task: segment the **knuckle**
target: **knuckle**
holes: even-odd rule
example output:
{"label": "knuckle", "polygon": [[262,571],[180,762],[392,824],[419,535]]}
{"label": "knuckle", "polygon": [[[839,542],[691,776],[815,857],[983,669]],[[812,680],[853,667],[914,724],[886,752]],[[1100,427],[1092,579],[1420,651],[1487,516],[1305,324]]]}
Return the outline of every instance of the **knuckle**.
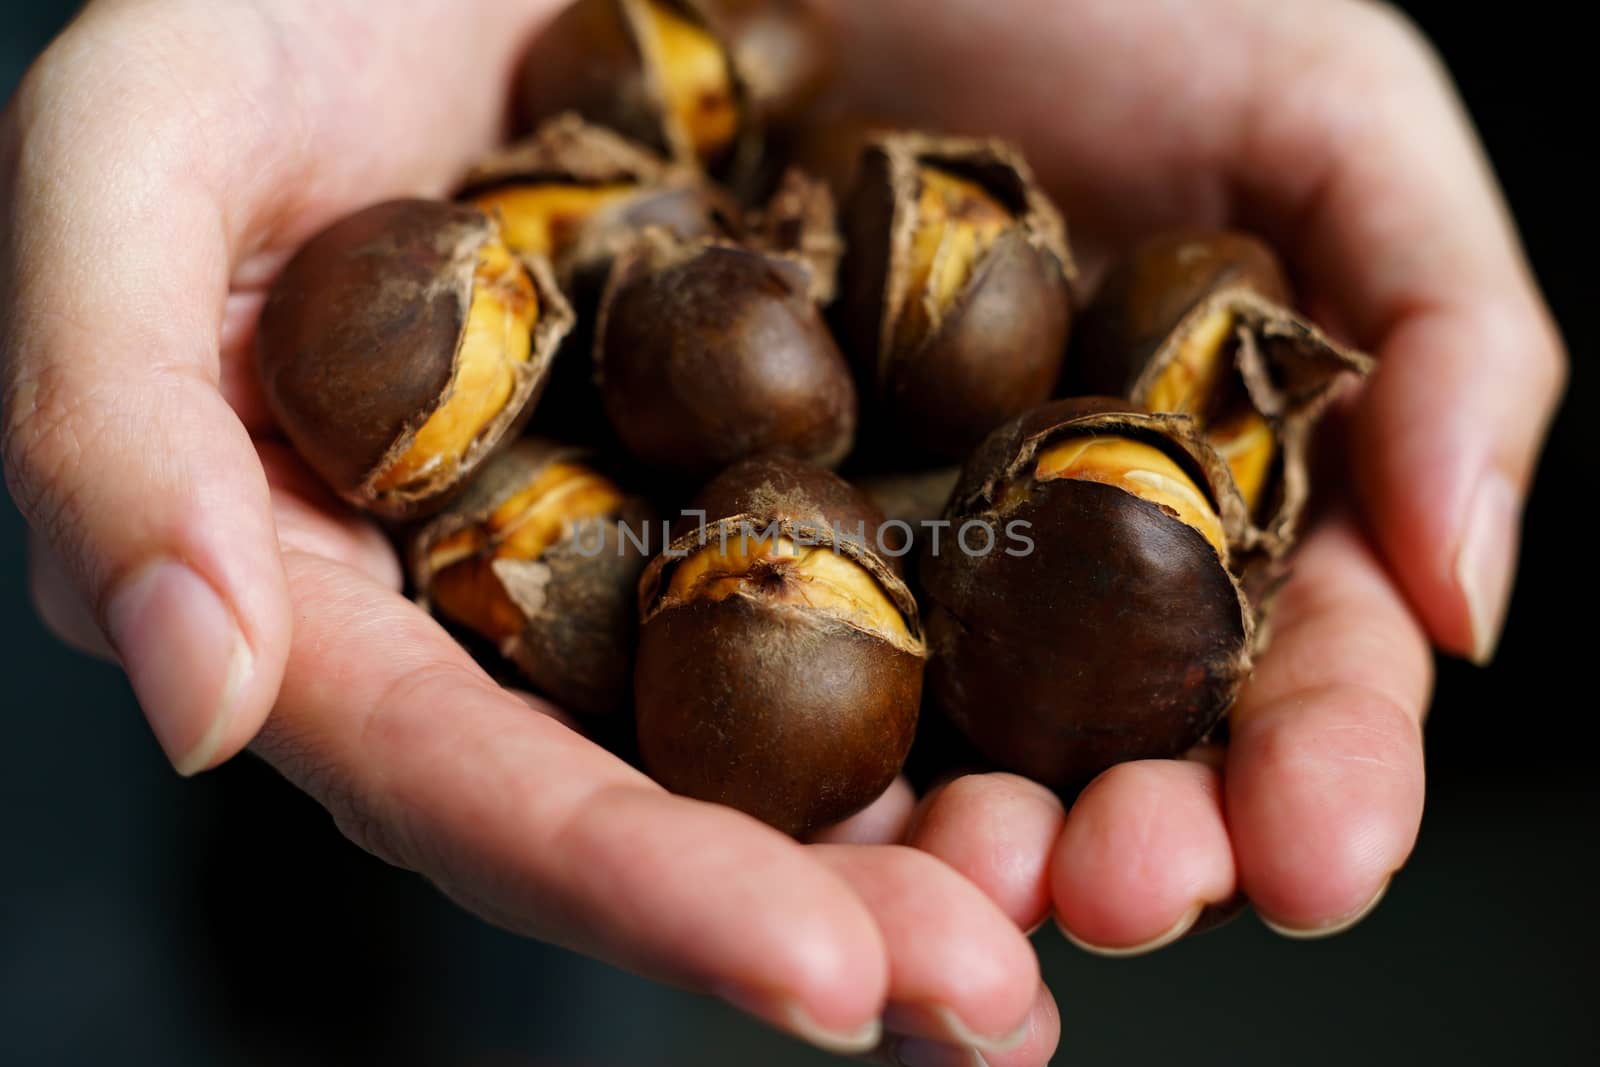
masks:
{"label": "knuckle", "polygon": [[80,376],[54,361],[31,373],[19,373],[12,379],[0,404],[0,456],[3,460],[5,481],[21,514],[60,547],[71,545],[77,524],[80,475],[86,456],[94,450],[96,438],[105,431],[105,422],[94,415],[100,404],[96,389],[78,380]]}

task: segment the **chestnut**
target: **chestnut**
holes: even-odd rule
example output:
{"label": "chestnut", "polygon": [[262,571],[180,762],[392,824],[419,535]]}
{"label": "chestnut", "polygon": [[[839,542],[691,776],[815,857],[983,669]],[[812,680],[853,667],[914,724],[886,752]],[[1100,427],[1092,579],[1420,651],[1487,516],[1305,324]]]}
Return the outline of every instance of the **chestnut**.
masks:
{"label": "chestnut", "polygon": [[638,461],[660,471],[696,479],[706,478],[739,459],[763,452],[777,452],[831,467],[840,463],[852,447],[857,415],[855,389],[848,369],[813,298],[815,272],[806,260],[713,241],[683,242],[649,230],[644,240],[617,260],[601,309],[595,352],[597,374],[608,420],[619,439]]}
{"label": "chestnut", "polygon": [[669,548],[649,565],[640,584],[641,634],[635,673],[635,702],[640,753],[648,773],[674,792],[735,807],[793,835],[801,837],[847,817],[874,801],[896,778],[913,740],[926,655],[915,602],[892,561],[875,549],[882,517],[856,489],[822,468],[785,457],[763,456],[741,462],[711,481],[675,528]]}
{"label": "chestnut", "polygon": [[866,147],[844,214],[846,248],[839,313],[841,337],[856,366],[868,419],[894,451],[959,462],[999,424],[1049,399],[1058,383],[1071,319],[1070,281],[1076,276],[1061,216],[1037,187],[1022,156],[1004,143],[902,133],[880,136]]}
{"label": "chestnut", "polygon": [[573,313],[541,258],[516,256],[506,247],[492,219],[471,207],[421,200],[402,200],[375,205],[335,223],[308,241],[284,268],[268,296],[258,328],[257,363],[269,407],[300,455],[344,500],[386,519],[408,519],[435,511],[524,423],[543,388],[555,350],[573,324]]}
{"label": "chestnut", "polygon": [[1290,286],[1278,258],[1268,246],[1252,236],[1233,232],[1187,231],[1159,235],[1139,245],[1110,271],[1100,292],[1080,317],[1068,374],[1069,391],[1123,396],[1147,410],[1187,414],[1195,419],[1210,444],[1224,456],[1250,512],[1249,544],[1276,559],[1291,547],[1309,492],[1306,451],[1310,431],[1343,376],[1368,373],[1372,360],[1340,346],[1291,310]]}
{"label": "chestnut", "polygon": [[630,688],[638,579],[647,561],[650,509],[591,466],[583,452],[545,440],[526,438],[494,457],[450,507],[414,533],[408,554],[411,579],[422,606],[492,643],[536,689],[570,711],[590,716],[610,713],[625,701]]}
{"label": "chestnut", "polygon": [[533,123],[568,109],[678,160],[726,175],[749,170],[759,160],[763,128],[792,121],[821,87],[828,63],[818,16],[802,0],[578,0],[560,13],[537,39],[523,63],[517,92],[525,122]]}
{"label": "chestnut", "polygon": [[692,170],[671,165],[646,149],[572,114],[563,114],[541,125],[533,134],[484,158],[468,173],[460,196],[498,219],[506,242],[516,252],[549,258],[565,292],[602,285],[611,260],[632,235],[647,226],[658,226],[685,238],[739,235],[739,206]]}
{"label": "chestnut", "polygon": [[1228,562],[1245,516],[1222,459],[1194,433],[1186,418],[1138,412],[1125,402],[1093,398],[1053,402],[1017,418],[992,435],[967,464],[945,515],[952,526],[939,547],[925,546],[919,562],[931,654],[929,698],[989,760],[1060,790],[1073,790],[1118,761],[1177,756],[1205,737],[1230,705],[1250,670],[1254,620]]}

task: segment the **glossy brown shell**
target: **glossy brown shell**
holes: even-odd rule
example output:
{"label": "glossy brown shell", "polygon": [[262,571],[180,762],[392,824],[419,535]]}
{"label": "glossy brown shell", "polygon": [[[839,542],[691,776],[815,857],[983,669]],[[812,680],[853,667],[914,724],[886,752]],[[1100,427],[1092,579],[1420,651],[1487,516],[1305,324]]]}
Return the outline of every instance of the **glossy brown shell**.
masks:
{"label": "glossy brown shell", "polygon": [[1039,451],[1066,437],[1103,433],[1138,437],[1159,446],[1188,469],[1218,503],[1233,489],[1220,459],[1187,429],[1184,420],[1128,412],[1111,401],[1059,401],[998,430],[968,466],[946,516],[953,524],[982,520],[1000,530],[1023,521],[1033,549],[1001,538],[999,549],[983,556],[949,550],[920,559],[932,662],[927,679],[931,700],[994,763],[1059,789],[1073,790],[1118,761],[1177,756],[1205,737],[1229,707],[1249,670],[1254,621],[1224,561],[1202,535],[1164,509],[1115,487],[1086,481],[1053,480],[1035,484],[1025,501],[1000,510],[1003,487],[1029,477]]}
{"label": "glossy brown shell", "polygon": [[[575,526],[536,561],[500,560],[493,565],[497,578],[523,615],[524,631],[502,644],[499,650],[537,690],[571,712],[589,716],[613,712],[629,697],[637,626],[637,582],[649,558],[641,546],[649,543],[650,510],[644,503],[631,497],[612,516]],[[481,525],[502,503],[532,483],[554,462],[586,462],[583,451],[528,437],[494,458],[451,506],[414,535],[408,555],[411,580],[425,609],[434,573],[430,558],[434,545],[464,529]],[[626,526],[634,537],[624,537],[619,526]]]}
{"label": "glossy brown shell", "polygon": [[1113,268],[1098,295],[1079,317],[1065,384],[1070,392],[1124,396],[1140,406],[1177,353],[1182,339],[1194,325],[1222,308],[1237,316],[1237,366],[1254,410],[1273,421],[1282,452],[1269,504],[1249,528],[1250,545],[1272,559],[1283,556],[1292,546],[1310,492],[1307,452],[1310,431],[1342,378],[1370,373],[1371,358],[1342,347],[1288,308],[1292,299],[1282,266],[1268,245],[1249,235],[1214,231],[1180,231],[1149,239]]}
{"label": "glossy brown shell", "polygon": [[812,275],[804,261],[713,242],[683,244],[656,232],[617,261],[601,310],[594,355],[607,415],[619,438],[639,461],[659,470],[703,478],[742,458],[762,452],[779,452],[832,467],[851,450],[856,422],[856,396],[850,373],[811,297]]}
{"label": "glossy brown shell", "polygon": [[[722,601],[664,601],[673,566],[702,543],[697,519],[679,526],[672,549],[652,562],[639,586],[643,623],[635,678],[640,750],[649,772],[674,792],[730,805],[799,837],[852,815],[882,794],[900,770],[914,738],[925,658],[915,603],[891,562],[852,537],[857,521],[874,532],[883,519],[861,495],[825,470],[779,457],[764,457],[742,463],[715,480],[692,506],[710,516],[704,535],[714,544],[722,525],[746,523],[763,532],[775,522],[787,533],[830,545],[868,570],[905,617],[912,639],[898,642],[830,614],[737,594]],[[830,536],[834,522],[846,532],[843,541]]]}
{"label": "glossy brown shell", "polygon": [[[1061,217],[1036,185],[1022,156],[1002,143],[900,133],[870,141],[844,213],[846,247],[839,315],[842,333],[875,420],[893,445],[912,453],[950,460],[962,460],[995,426],[1049,399],[1057,385],[1071,324],[1071,281],[1076,275]],[[921,165],[932,165],[975,181],[1014,212],[1019,224],[998,239],[977,265],[965,289],[939,321],[938,328],[913,349],[903,351],[894,338],[911,293],[910,256],[916,230]]]}
{"label": "glossy brown shell", "polygon": [[401,200],[377,205],[340,220],[311,239],[288,263],[269,294],[258,328],[257,358],[266,398],[279,424],[308,464],[347,501],[387,519],[407,519],[435,510],[527,419],[544,385],[555,350],[572,325],[572,312],[543,262],[523,259],[541,303],[529,361],[517,369],[513,396],[455,471],[443,473],[419,489],[379,494],[373,483],[409,446],[415,434],[446,398],[460,351],[479,249],[494,235],[493,221],[473,208],[431,201]]}

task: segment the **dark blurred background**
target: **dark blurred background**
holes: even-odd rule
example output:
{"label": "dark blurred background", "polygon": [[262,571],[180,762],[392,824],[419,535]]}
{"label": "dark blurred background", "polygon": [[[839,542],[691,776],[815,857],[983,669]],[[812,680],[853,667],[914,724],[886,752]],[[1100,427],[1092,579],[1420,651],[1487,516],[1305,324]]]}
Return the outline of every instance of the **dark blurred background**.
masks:
{"label": "dark blurred background", "polygon": [[[0,1064],[440,1063],[497,1065],[816,1064],[830,1062],[719,1007],[493,930],[457,911],[416,878],[387,868],[344,843],[323,813],[251,758],[187,784],[169,772],[119,674],[53,644],[27,608],[22,524],[7,501],[0,519]],[[1584,518],[1597,472],[1596,421],[1580,413],[1594,402],[1595,292],[1600,292],[1588,108],[1593,96],[1584,32],[1560,26],[1557,5],[1407,5],[1440,47],[1474,113],[1574,355],[1575,379],[1528,513],[1524,568],[1502,654],[1488,672],[1443,662],[1429,735],[1429,804],[1418,850],[1381,909],[1354,933],[1324,944],[1285,943],[1250,918],[1146,960],[1107,963],[1070,950],[1051,929],[1035,939],[1065,1017],[1062,1062],[1089,1064],[1600,1064],[1594,971],[1600,947],[1593,878],[1597,868],[1596,706],[1579,671],[1592,652],[1592,552]],[[0,100],[76,5],[33,0],[0,6]]]}

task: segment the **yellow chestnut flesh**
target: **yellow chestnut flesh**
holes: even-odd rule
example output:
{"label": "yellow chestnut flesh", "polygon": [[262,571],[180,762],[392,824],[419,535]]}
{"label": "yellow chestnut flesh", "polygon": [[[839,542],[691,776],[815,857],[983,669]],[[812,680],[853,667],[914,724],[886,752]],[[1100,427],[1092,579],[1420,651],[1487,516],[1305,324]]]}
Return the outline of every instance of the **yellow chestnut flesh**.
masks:
{"label": "yellow chestnut flesh", "polygon": [[430,563],[435,572],[429,594],[443,615],[494,641],[503,641],[519,635],[525,626],[521,611],[506,593],[492,566],[496,560],[535,561],[564,537],[572,524],[612,514],[624,503],[623,494],[612,482],[580,465],[557,462],[545,468],[531,484],[506,500],[478,526],[469,527],[442,540],[431,549]]}
{"label": "yellow chestnut flesh", "polygon": [[862,629],[877,633],[905,646],[913,641],[904,619],[872,574],[829,546],[803,546],[786,537],[746,537],[730,532],[725,550],[717,539],[691,556],[675,569],[666,595],[668,599],[718,601],[740,594],[767,601],[813,609],[842,619]]}
{"label": "yellow chestnut flesh", "polygon": [[934,331],[943,312],[960,296],[982,258],[993,244],[1015,221],[1011,213],[978,184],[926,165],[919,170],[920,192],[917,207],[917,220],[912,242],[907,304],[896,328],[896,346],[906,351],[920,344]]}
{"label": "yellow chestnut flesh", "polygon": [[1220,308],[1193,326],[1180,341],[1177,353],[1151,388],[1146,399],[1146,406],[1150,411],[1201,416],[1219,384],[1224,369],[1220,354],[1234,327],[1235,319],[1232,311]]}
{"label": "yellow chestnut flesh", "polygon": [[712,34],[659,0],[645,0],[642,7],[645,14],[641,46],[661,81],[660,87],[670,112],[680,125],[701,161],[710,161],[728,147],[738,131],[739,114],[727,55]]}
{"label": "yellow chestnut flesh", "polygon": [[617,183],[591,186],[566,184],[516,185],[495,190],[476,197],[473,203],[483,211],[499,219],[506,244],[515,252],[557,259],[570,250],[586,222],[601,210],[637,192],[637,186]]}
{"label": "yellow chestnut flesh", "polygon": [[416,434],[407,451],[374,483],[379,493],[402,490],[432,478],[438,471],[460,464],[480,435],[508,405],[515,386],[515,367],[529,362],[533,331],[539,312],[537,296],[530,279],[504,242],[492,240],[479,251],[472,298],[451,383],[445,400]]}
{"label": "yellow chestnut flesh", "polygon": [[1206,421],[1228,367],[1220,355],[1235,326],[1235,314],[1226,308],[1213,311],[1193,326],[1179,344],[1177,353],[1150,390],[1145,403],[1150,411],[1189,414],[1197,419],[1207,440],[1227,461],[1249,511],[1257,510],[1277,451],[1276,435],[1269,421],[1248,407]]}
{"label": "yellow chestnut flesh", "polygon": [[1206,438],[1228,464],[1235,482],[1249,510],[1254,513],[1261,502],[1278,448],[1277,437],[1270,423],[1255,411],[1245,411],[1227,420],[1213,424],[1206,432]]}
{"label": "yellow chestnut flesh", "polygon": [[1038,455],[1033,476],[1039,483],[1063,478],[1109,484],[1166,509],[1203,535],[1224,560],[1227,555],[1225,534],[1220,517],[1186,471],[1161,449],[1140,441],[1114,436],[1093,436],[1067,439]]}

